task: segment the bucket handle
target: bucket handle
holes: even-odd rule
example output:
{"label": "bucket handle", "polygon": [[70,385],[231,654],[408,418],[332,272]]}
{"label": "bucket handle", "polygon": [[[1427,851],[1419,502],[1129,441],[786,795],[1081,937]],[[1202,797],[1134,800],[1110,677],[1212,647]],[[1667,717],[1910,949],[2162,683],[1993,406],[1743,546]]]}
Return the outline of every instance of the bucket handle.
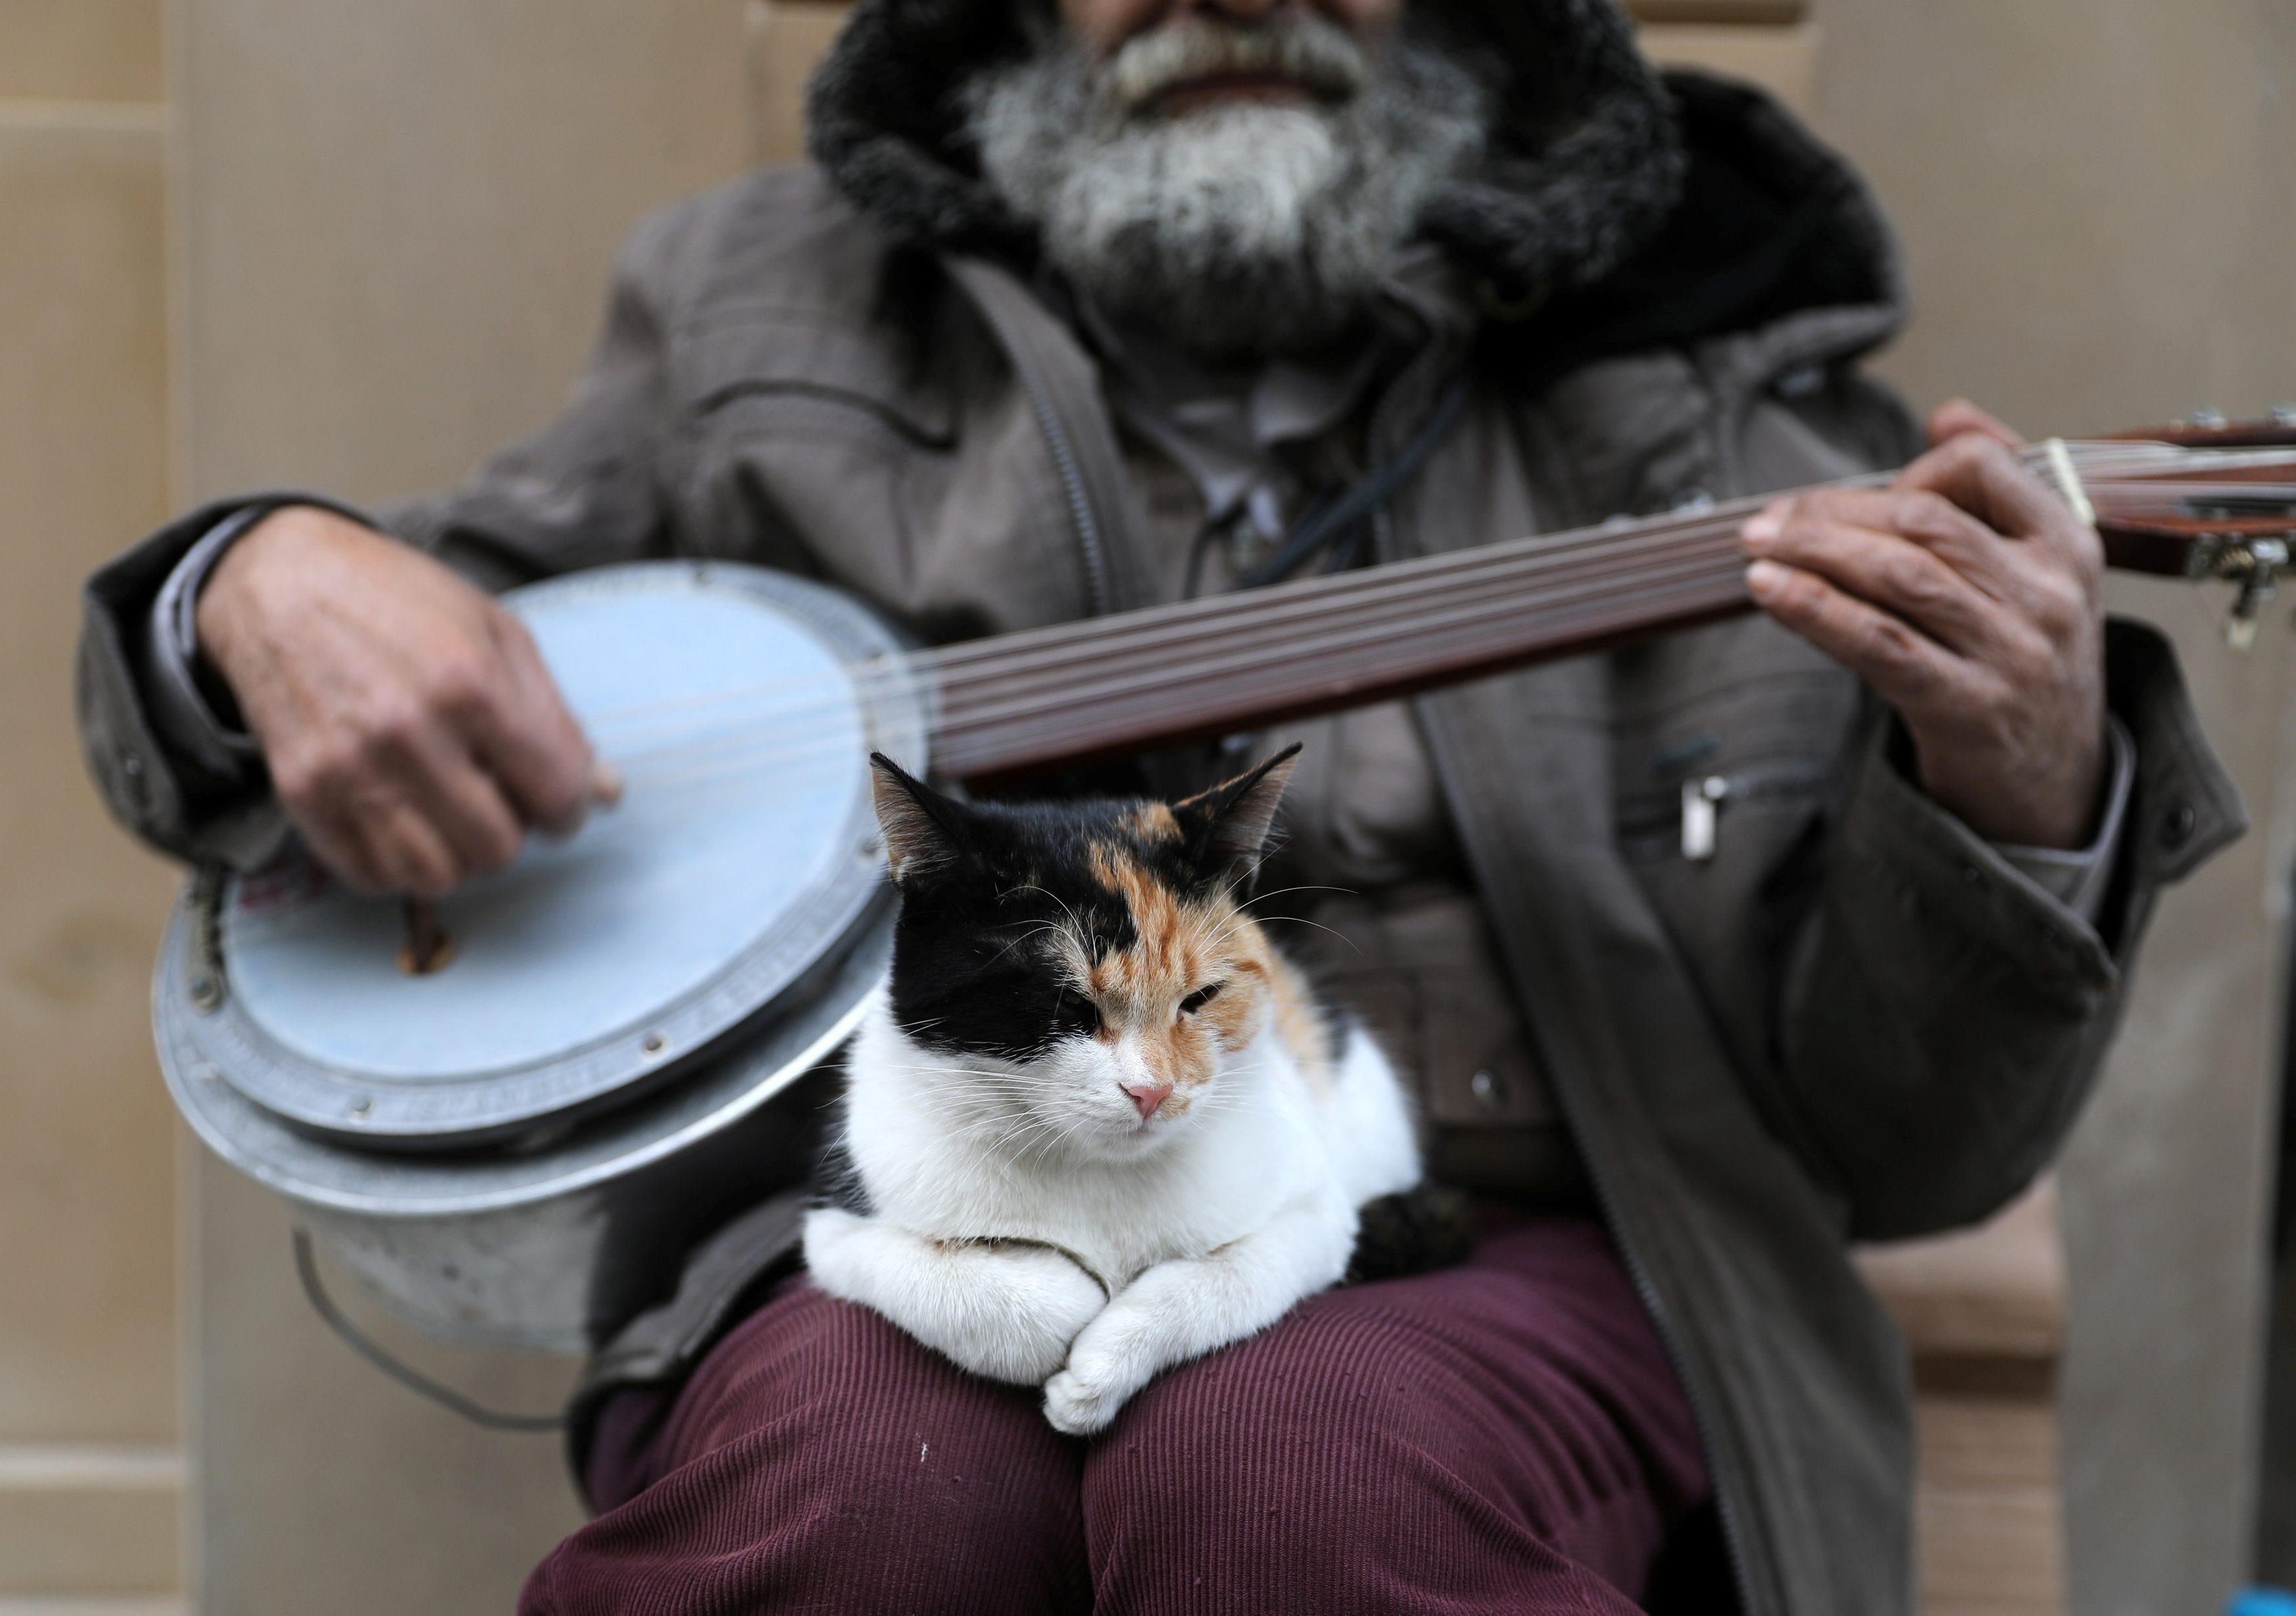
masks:
{"label": "bucket handle", "polygon": [[345,1315],[323,1285],[308,1230],[297,1226],[291,1235],[295,1265],[306,1298],[323,1322],[356,1353],[398,1383],[482,1428],[498,1432],[533,1434],[563,1432],[569,1424],[565,1415],[525,1415],[490,1409],[408,1366],[364,1332]]}

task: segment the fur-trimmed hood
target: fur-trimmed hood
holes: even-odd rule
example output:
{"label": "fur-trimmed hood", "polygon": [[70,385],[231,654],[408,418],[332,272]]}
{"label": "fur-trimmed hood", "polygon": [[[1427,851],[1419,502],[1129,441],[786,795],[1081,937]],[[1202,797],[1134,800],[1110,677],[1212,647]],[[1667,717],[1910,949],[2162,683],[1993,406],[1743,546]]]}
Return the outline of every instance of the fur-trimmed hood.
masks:
{"label": "fur-trimmed hood", "polygon": [[[1488,155],[1474,171],[1441,191],[1426,209],[1421,229],[1504,295],[1565,290],[1595,282],[1654,235],[1678,200],[1685,163],[1668,93],[1637,51],[1630,28],[1611,0],[1417,0],[1413,22],[1464,46],[1495,81],[1502,116]],[[849,199],[900,239],[1027,262],[1036,254],[1032,231],[1002,205],[981,178],[965,132],[960,90],[976,72],[1025,50],[1019,0],[863,0],[815,81],[809,103],[812,154]]]}

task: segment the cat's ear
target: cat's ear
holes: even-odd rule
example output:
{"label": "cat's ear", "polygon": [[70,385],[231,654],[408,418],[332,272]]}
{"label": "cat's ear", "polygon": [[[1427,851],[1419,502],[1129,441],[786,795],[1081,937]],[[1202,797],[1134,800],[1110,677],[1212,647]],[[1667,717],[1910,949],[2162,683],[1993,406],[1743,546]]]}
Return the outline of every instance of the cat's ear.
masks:
{"label": "cat's ear", "polygon": [[1297,743],[1251,771],[1171,806],[1192,861],[1205,878],[1229,883],[1248,873],[1265,853],[1278,809],[1302,747]]}
{"label": "cat's ear", "polygon": [[906,773],[882,754],[872,754],[873,805],[882,832],[892,878],[898,885],[908,885],[924,876],[955,864],[963,847],[963,811],[957,804]]}

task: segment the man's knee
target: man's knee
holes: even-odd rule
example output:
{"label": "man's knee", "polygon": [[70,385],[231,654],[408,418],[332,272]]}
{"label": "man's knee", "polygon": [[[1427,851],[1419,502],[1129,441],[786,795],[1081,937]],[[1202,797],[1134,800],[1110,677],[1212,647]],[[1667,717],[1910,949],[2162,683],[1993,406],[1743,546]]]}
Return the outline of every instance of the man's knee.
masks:
{"label": "man's knee", "polygon": [[1371,1286],[1316,1297],[1271,1331],[1168,1375],[1144,1391],[1091,1452],[1083,1486],[1086,1532],[1102,1610],[1311,1608],[1447,1608],[1464,1611],[1624,1611],[1660,1537],[1660,1511],[1630,1441],[1598,1404],[1561,1381],[1512,1361],[1458,1309],[1443,1317],[1442,1298]]}
{"label": "man's knee", "polygon": [[980,1382],[928,1352],[880,1318],[804,1287],[791,1287],[742,1325],[700,1367],[659,1436],[651,1486],[563,1544],[529,1585],[529,1612],[625,1610],[650,1601],[665,1608],[902,1608],[955,1612],[1059,1609],[1084,1582],[1077,1450],[1044,1424],[1032,1392]]}
{"label": "man's knee", "polygon": [[1141,1393],[1091,1451],[1083,1491],[1087,1539],[1104,1606],[1118,1611],[1157,1603],[1147,1589],[1171,1590],[1173,1577],[1201,1594],[1204,1609],[1248,1608],[1257,1591],[1341,1602],[1381,1574],[1370,1545],[1401,1503],[1397,1489],[1409,1485],[1398,1456],[1414,1418],[1393,1365],[1378,1364],[1345,1309],[1312,1303],[1274,1330],[1161,1376]]}

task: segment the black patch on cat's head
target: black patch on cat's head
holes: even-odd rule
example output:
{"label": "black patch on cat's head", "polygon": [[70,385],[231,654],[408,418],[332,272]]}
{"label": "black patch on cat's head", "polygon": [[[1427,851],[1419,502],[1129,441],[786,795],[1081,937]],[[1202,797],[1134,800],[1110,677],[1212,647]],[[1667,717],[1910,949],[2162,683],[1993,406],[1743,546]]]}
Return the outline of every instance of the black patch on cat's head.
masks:
{"label": "black patch on cat's head", "polygon": [[1105,875],[1116,864],[1183,899],[1202,900],[1237,885],[1260,856],[1298,747],[1243,776],[1177,804],[1114,798],[998,804],[958,801],[911,777],[882,755],[873,756],[875,801],[901,905],[896,928],[890,998],[896,1023],[930,1049],[1019,1061],[1036,1058],[1060,1039],[1095,1031],[1099,1015],[1074,982],[1063,934],[1080,942],[1089,961],[1136,946],[1140,939],[1129,901]]}

